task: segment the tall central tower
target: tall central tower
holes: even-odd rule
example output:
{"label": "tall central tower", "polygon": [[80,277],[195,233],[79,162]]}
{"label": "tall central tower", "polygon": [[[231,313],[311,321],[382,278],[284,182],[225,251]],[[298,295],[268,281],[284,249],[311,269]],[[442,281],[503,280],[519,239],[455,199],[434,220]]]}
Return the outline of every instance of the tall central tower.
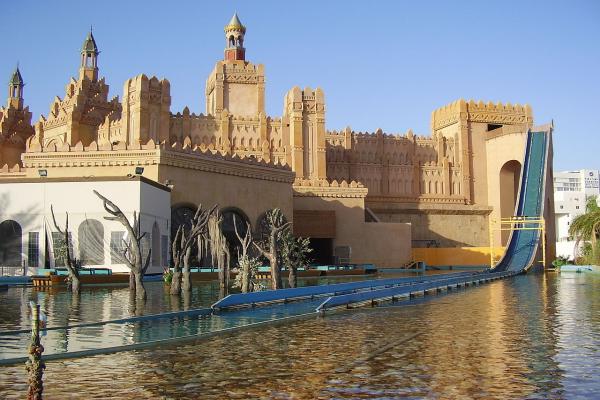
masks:
{"label": "tall central tower", "polygon": [[265,82],[263,64],[255,65],[245,60],[244,36],[246,28],[235,13],[225,28],[226,45],[223,61],[218,61],[206,82],[206,114],[220,116],[226,109],[229,115],[244,117],[255,117],[261,113],[265,114],[264,86]]}

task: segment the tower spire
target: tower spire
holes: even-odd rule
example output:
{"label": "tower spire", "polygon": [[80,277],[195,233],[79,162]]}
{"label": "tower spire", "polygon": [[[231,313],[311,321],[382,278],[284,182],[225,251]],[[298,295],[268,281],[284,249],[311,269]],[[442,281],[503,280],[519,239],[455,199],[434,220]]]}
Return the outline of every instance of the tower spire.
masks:
{"label": "tower spire", "polygon": [[22,109],[23,105],[23,92],[24,82],[21,74],[19,68],[19,64],[17,61],[17,65],[11,76],[9,83],[9,87],[8,106],[13,108]]}
{"label": "tower spire", "polygon": [[81,55],[80,78],[87,78],[93,81],[96,81],[98,77],[98,59],[99,51],[95,39],[93,35],[93,28],[90,24],[90,30],[86,38],[83,43],[81,51]]}
{"label": "tower spire", "polygon": [[224,30],[226,38],[225,61],[245,60],[245,48],[243,47],[244,37],[246,31],[246,27],[241,22],[236,12],[234,14],[229,23],[226,25]]}

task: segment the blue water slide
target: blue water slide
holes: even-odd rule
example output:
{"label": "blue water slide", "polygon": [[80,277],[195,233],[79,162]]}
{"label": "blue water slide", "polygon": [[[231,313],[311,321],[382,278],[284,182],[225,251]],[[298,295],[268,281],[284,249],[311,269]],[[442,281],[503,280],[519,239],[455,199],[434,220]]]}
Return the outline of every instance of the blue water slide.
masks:
{"label": "blue water slide", "polygon": [[549,143],[550,143],[550,128],[544,130],[528,131],[527,141],[520,183],[518,199],[515,209],[515,217],[521,217],[523,222],[518,224],[520,228],[529,228],[531,229],[512,230],[505,254],[494,268],[492,272],[507,271],[521,272],[528,269],[533,265],[541,240],[540,234],[539,223],[527,221],[543,218],[545,190]]}

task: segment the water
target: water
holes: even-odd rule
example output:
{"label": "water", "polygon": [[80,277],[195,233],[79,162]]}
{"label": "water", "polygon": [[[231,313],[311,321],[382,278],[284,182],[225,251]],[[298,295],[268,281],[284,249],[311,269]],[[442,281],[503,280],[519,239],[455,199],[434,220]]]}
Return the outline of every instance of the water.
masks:
{"label": "water", "polygon": [[[0,360],[25,357],[29,341],[30,317],[29,302],[34,301],[39,304],[42,311],[48,315],[48,329],[42,339],[45,355],[113,348],[160,340],[193,336],[300,314],[314,312],[322,299],[259,308],[254,310],[242,310],[206,318],[198,314],[139,321],[117,321],[94,326],[78,326],[84,324],[168,312],[184,311],[208,307],[218,299],[218,282],[199,282],[194,285],[189,297],[182,298],[171,296],[162,282],[147,283],[148,299],[147,303],[138,303],[126,287],[88,287],[75,297],[63,287],[53,288],[48,292],[22,287],[11,288],[5,293],[0,292],[0,301],[8,306],[0,310]],[[298,282],[301,286],[331,283],[354,280],[364,280],[366,276],[303,279]]]}
{"label": "water", "polygon": [[[201,398],[205,399],[240,398],[322,399],[335,398],[474,398],[497,399],[528,398],[551,399],[594,398],[600,391],[600,381],[596,379],[600,364],[600,274],[558,274],[549,273],[521,276],[443,295],[377,308],[334,313],[289,323],[262,327],[198,341],[144,350],[49,362],[45,376],[45,398]],[[22,398],[26,390],[26,376],[23,366],[0,367],[0,398]],[[8,304],[21,304],[22,299],[10,292],[2,298],[2,326],[16,327],[6,318]],[[73,321],[93,320],[93,301],[83,302],[83,293],[80,311]],[[210,290],[205,287],[189,300],[198,307],[207,304]],[[124,304],[96,307],[113,310],[113,318],[125,315]],[[167,297],[145,307],[152,312],[168,306]],[[70,302],[49,301],[56,311]],[[113,291],[108,296],[115,299],[118,294]],[[31,296],[28,288],[21,296]]]}

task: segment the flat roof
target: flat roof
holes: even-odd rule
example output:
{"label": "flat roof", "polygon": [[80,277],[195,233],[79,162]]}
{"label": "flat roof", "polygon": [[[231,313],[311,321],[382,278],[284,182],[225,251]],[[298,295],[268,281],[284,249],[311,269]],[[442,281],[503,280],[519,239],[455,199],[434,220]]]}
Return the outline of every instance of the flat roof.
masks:
{"label": "flat roof", "polygon": [[19,183],[52,183],[75,182],[100,182],[123,181],[139,181],[168,192],[172,190],[167,186],[155,181],[140,175],[132,175],[130,176],[103,176],[73,177],[48,177],[26,178],[11,178],[3,179],[0,175],[0,184]]}

